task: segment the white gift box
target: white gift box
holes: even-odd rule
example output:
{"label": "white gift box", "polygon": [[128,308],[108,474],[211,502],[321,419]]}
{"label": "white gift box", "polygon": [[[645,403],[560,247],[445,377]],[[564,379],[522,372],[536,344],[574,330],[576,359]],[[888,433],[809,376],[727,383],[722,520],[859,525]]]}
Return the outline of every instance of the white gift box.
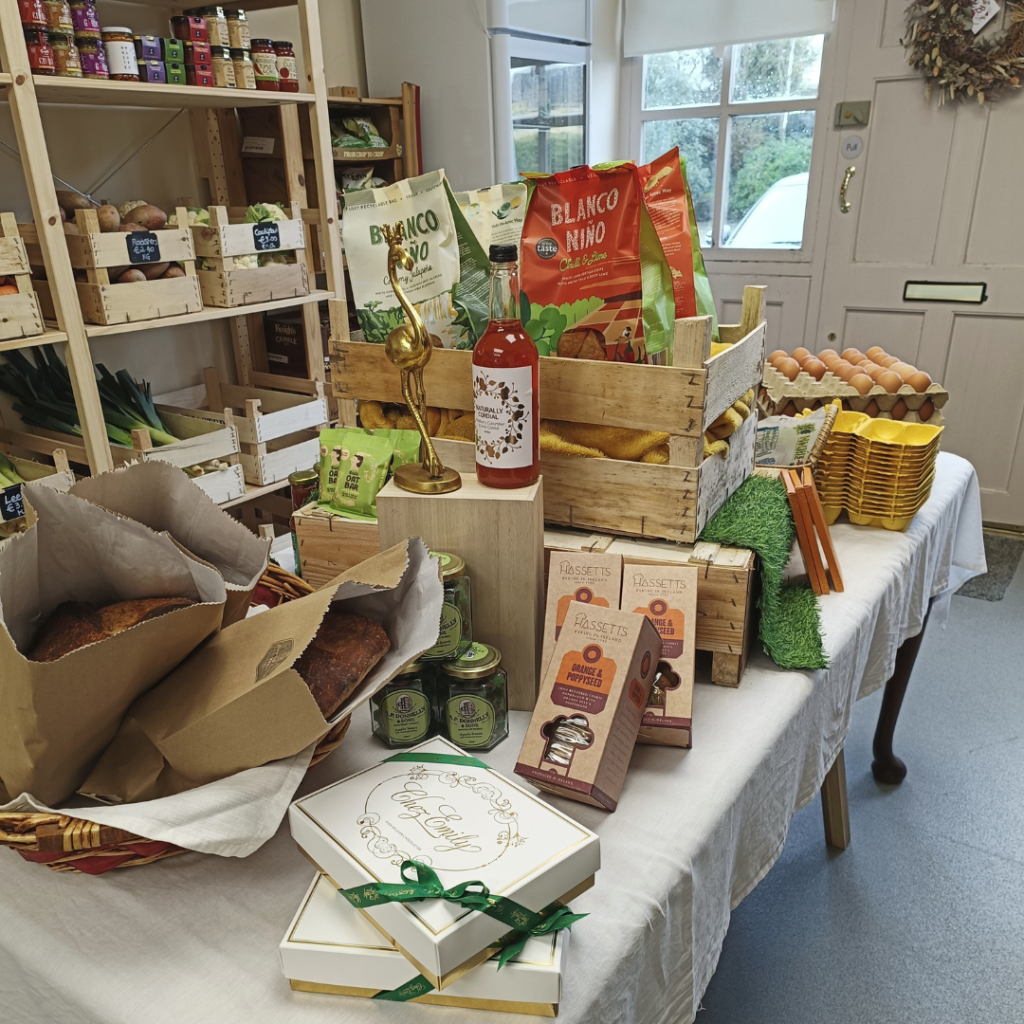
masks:
{"label": "white gift box", "polygon": [[[558,899],[564,904],[589,887],[600,864],[599,836],[493,770],[465,765],[408,760],[383,762],[293,802],[289,814],[292,836],[311,861],[344,889],[375,882],[402,884],[401,863],[413,859],[431,866],[446,889],[465,881],[481,881],[493,895],[502,895],[536,913]],[[445,900],[429,899],[416,902],[390,902],[361,910],[374,925],[437,989],[443,989],[493,954],[494,944],[510,930],[500,920]],[[465,757],[466,753],[442,738],[433,738],[402,754],[442,754]]]}
{"label": "white gift box", "polygon": [[[280,945],[281,968],[295,990],[366,997],[399,988],[417,977],[417,971],[394,946],[389,945],[361,913],[349,904],[326,875],[317,873]],[[530,937],[522,951],[499,970],[496,956],[482,963],[439,993],[435,990],[409,1001],[545,1016],[556,1016],[569,934],[566,930],[539,937]]]}

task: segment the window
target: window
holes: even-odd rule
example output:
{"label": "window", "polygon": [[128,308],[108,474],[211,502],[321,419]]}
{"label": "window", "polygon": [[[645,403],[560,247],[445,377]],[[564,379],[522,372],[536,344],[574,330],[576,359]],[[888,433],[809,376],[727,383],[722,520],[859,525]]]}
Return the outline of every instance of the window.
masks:
{"label": "window", "polygon": [[513,57],[511,61],[513,138],[518,172],[536,171],[548,174],[566,170],[586,162],[585,115],[585,89],[586,67],[585,63],[558,63],[528,58]]}
{"label": "window", "polygon": [[728,46],[720,54],[711,48],[649,55],[637,61],[640,78],[640,161],[646,163],[677,144],[685,159],[702,245],[736,249],[798,249],[802,248],[812,143],[818,104],[818,89],[824,35]]}

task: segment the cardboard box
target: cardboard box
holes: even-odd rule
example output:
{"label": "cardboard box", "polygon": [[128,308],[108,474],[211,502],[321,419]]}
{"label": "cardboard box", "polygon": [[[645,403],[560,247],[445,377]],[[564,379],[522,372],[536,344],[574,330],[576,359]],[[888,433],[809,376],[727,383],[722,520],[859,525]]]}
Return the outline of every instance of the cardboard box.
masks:
{"label": "cardboard box", "polygon": [[622,556],[590,551],[551,554],[548,567],[541,678],[545,677],[570,601],[611,609],[619,608],[622,567]]}
{"label": "cardboard box", "polygon": [[539,698],[514,771],[542,789],[614,812],[662,654],[662,640],[649,618],[626,611],[612,610],[571,602],[540,690]]}
{"label": "cardboard box", "polygon": [[696,566],[666,565],[635,565],[624,568],[621,602],[621,610],[646,615],[657,629],[662,639],[662,654],[650,700],[643,716],[636,742],[669,745],[687,748],[691,746],[698,570]]}
{"label": "cardboard box", "polygon": [[[417,969],[341,896],[331,878],[319,872],[314,878],[278,949],[283,971],[294,990],[371,998],[379,992],[395,990],[416,978]],[[531,937],[522,951],[499,970],[496,955],[440,991],[434,990],[408,1001],[553,1017],[557,1013],[570,932],[564,930],[539,938]]]}
{"label": "cardboard box", "polygon": [[[288,812],[292,836],[310,859],[344,889],[375,881],[401,883],[401,862],[416,858],[430,864],[446,888],[467,881],[481,881],[495,894],[505,896],[536,912],[557,900],[567,902],[589,887],[600,864],[599,839],[595,834],[493,770],[429,762],[383,762],[295,801]],[[491,945],[509,930],[500,921],[440,899],[413,903],[392,902],[364,910],[367,917],[437,989],[444,989],[492,955]],[[433,738],[410,751],[465,756],[462,750],[442,738]]]}

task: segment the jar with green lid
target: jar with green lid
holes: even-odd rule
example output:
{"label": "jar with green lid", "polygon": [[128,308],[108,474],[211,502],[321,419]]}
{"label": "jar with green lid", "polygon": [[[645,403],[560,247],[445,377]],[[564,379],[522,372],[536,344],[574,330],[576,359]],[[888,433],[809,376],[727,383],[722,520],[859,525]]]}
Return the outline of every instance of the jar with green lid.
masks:
{"label": "jar with green lid", "polygon": [[458,660],[442,664],[438,687],[439,699],[447,737],[455,744],[467,750],[489,750],[508,736],[507,701],[507,674],[500,664],[502,655],[496,648],[474,641]]}
{"label": "jar with green lid", "polygon": [[460,556],[449,553],[435,551],[430,554],[439,559],[439,566],[444,589],[444,598],[437,641],[421,658],[428,660],[454,660],[464,653],[473,639],[471,591],[471,580],[465,571],[465,562]]}
{"label": "jar with green lid", "polygon": [[373,733],[391,748],[408,747],[430,738],[438,732],[439,718],[437,702],[436,675],[433,666],[418,660],[407,664],[394,679],[371,697],[370,702]]}

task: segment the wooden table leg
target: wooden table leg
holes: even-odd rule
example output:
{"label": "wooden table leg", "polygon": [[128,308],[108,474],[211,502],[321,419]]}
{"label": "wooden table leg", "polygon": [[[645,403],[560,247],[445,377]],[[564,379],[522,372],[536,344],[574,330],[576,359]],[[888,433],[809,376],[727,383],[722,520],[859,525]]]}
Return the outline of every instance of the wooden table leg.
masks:
{"label": "wooden table leg", "polygon": [[931,609],[929,605],[920,633],[906,640],[897,651],[894,672],[885,687],[873,744],[872,774],[877,781],[887,784],[900,784],[907,774],[906,764],[893,753],[893,740],[894,732],[905,694],[924,635]]}
{"label": "wooden table leg", "polygon": [[850,843],[850,828],[845,769],[844,751],[840,750],[833,765],[822,783],[821,792],[825,837],[827,845],[844,851]]}

